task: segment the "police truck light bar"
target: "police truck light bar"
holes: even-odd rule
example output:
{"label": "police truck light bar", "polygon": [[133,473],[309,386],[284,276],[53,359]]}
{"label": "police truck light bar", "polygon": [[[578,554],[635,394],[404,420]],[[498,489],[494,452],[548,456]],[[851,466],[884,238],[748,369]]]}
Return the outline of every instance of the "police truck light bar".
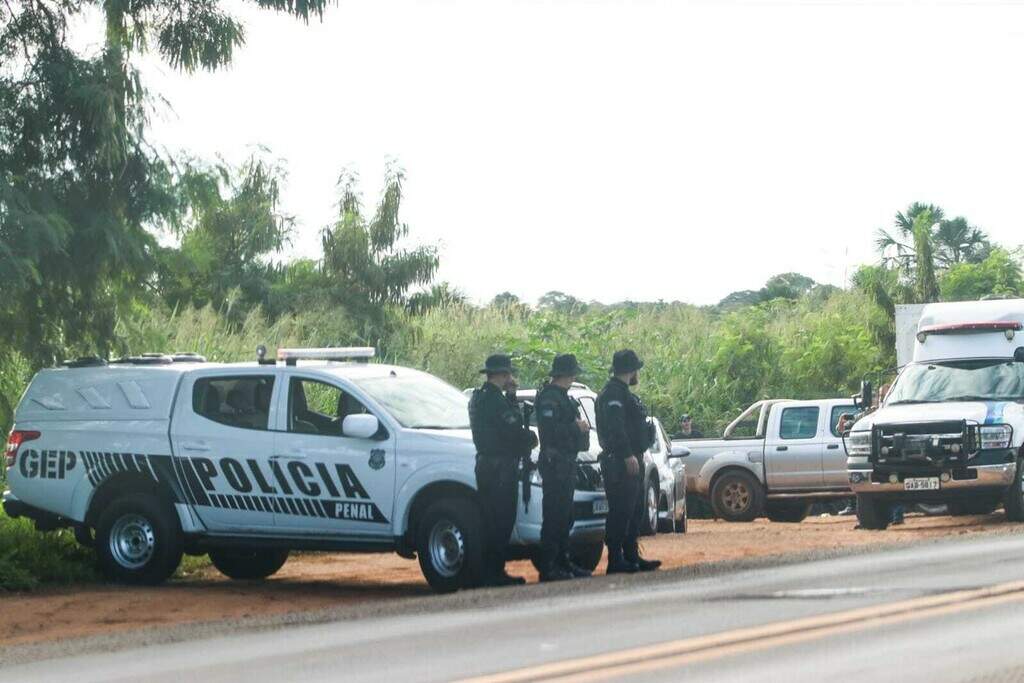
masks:
{"label": "police truck light bar", "polygon": [[1008,340],[1012,340],[1016,332],[1022,331],[1022,323],[1014,321],[1000,321],[996,322],[963,323],[934,325],[921,328],[916,335],[919,342],[924,343],[928,336],[939,334],[963,334],[989,332],[1003,332]]}
{"label": "police truck light bar", "polygon": [[355,360],[367,360],[375,356],[375,347],[329,347],[325,348],[280,348],[277,352],[277,359],[293,366],[297,360],[317,360],[334,361]]}

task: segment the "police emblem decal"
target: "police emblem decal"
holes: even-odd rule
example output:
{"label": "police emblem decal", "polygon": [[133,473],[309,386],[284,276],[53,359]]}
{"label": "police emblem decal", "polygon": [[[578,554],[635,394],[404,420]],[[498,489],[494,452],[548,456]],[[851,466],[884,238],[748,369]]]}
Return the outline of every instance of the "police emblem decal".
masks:
{"label": "police emblem decal", "polygon": [[371,451],[368,463],[370,468],[374,470],[381,470],[385,465],[385,451],[382,449],[373,449]]}

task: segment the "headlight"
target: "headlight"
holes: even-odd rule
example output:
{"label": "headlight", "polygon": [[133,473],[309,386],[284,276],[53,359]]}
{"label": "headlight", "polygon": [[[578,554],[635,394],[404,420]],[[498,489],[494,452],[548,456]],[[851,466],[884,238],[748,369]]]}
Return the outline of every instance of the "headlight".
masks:
{"label": "headlight", "polygon": [[1002,425],[989,425],[980,427],[980,443],[981,449],[1004,449],[1010,447],[1012,439],[1012,426],[1004,424]]}
{"label": "headlight", "polygon": [[538,469],[532,469],[530,476],[530,482],[534,485],[538,486],[542,486],[542,476]]}
{"label": "headlight", "polygon": [[851,432],[845,439],[846,452],[850,456],[870,456],[872,447],[872,433],[868,431]]}

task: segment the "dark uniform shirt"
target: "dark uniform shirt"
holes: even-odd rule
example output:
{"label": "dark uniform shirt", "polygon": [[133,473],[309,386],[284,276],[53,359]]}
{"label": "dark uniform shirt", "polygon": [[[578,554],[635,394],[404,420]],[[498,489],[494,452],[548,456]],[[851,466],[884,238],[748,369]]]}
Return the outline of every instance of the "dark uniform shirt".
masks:
{"label": "dark uniform shirt", "polygon": [[541,459],[569,459],[574,461],[579,451],[589,449],[589,434],[579,430],[576,421],[579,417],[577,406],[566,389],[556,384],[552,383],[545,386],[538,394],[536,400],[536,411],[538,428],[540,435]]}
{"label": "dark uniform shirt", "polygon": [[653,424],[649,422],[646,409],[638,397],[630,391],[628,385],[614,376],[608,382],[599,396],[596,405],[598,436],[601,447],[605,454],[623,460],[633,456],[642,457],[644,452],[653,442]]}
{"label": "dark uniform shirt", "polygon": [[469,413],[473,440],[479,456],[505,458],[513,459],[521,456],[532,449],[537,443],[535,434],[523,424],[522,414],[518,407],[513,405],[499,388],[490,382],[485,382],[482,387],[474,390],[469,403]]}

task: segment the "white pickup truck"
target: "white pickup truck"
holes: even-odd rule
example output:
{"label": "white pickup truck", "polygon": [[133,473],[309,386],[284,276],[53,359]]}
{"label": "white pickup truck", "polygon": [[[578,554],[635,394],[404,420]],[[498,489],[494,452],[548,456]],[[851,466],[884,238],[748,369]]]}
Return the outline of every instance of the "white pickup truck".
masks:
{"label": "white pickup truck", "polygon": [[[97,358],[37,373],[19,404],[5,453],[9,489],[2,498],[7,514],[34,519],[41,530],[73,525],[81,542],[94,544],[102,566],[112,578],[133,583],[157,583],[172,575],[183,553],[208,553],[216,567],[232,578],[263,578],[279,570],[291,550],[394,551],[406,558],[418,557],[424,575],[434,590],[447,591],[480,583],[482,569],[481,520],[475,487],[475,451],[468,425],[467,397],[433,375],[403,367],[365,362],[334,362],[373,356],[373,349],[280,349],[275,360],[217,365],[194,357],[149,356],[108,363]],[[607,504],[596,463],[585,487],[575,490],[574,549],[591,570],[600,560]],[[522,504],[508,552],[513,556],[529,557],[539,541],[542,490],[537,488],[528,511]]]}
{"label": "white pickup truck", "polygon": [[686,465],[687,491],[708,500],[716,516],[728,521],[750,521],[762,515],[779,522],[800,522],[806,517],[813,502],[824,499],[850,497],[850,492],[846,469],[846,456],[837,427],[841,415],[857,412],[851,398],[802,401],[780,399],[759,401],[748,408],[727,427],[722,438],[673,440],[673,449],[689,449],[690,455],[682,456]]}

